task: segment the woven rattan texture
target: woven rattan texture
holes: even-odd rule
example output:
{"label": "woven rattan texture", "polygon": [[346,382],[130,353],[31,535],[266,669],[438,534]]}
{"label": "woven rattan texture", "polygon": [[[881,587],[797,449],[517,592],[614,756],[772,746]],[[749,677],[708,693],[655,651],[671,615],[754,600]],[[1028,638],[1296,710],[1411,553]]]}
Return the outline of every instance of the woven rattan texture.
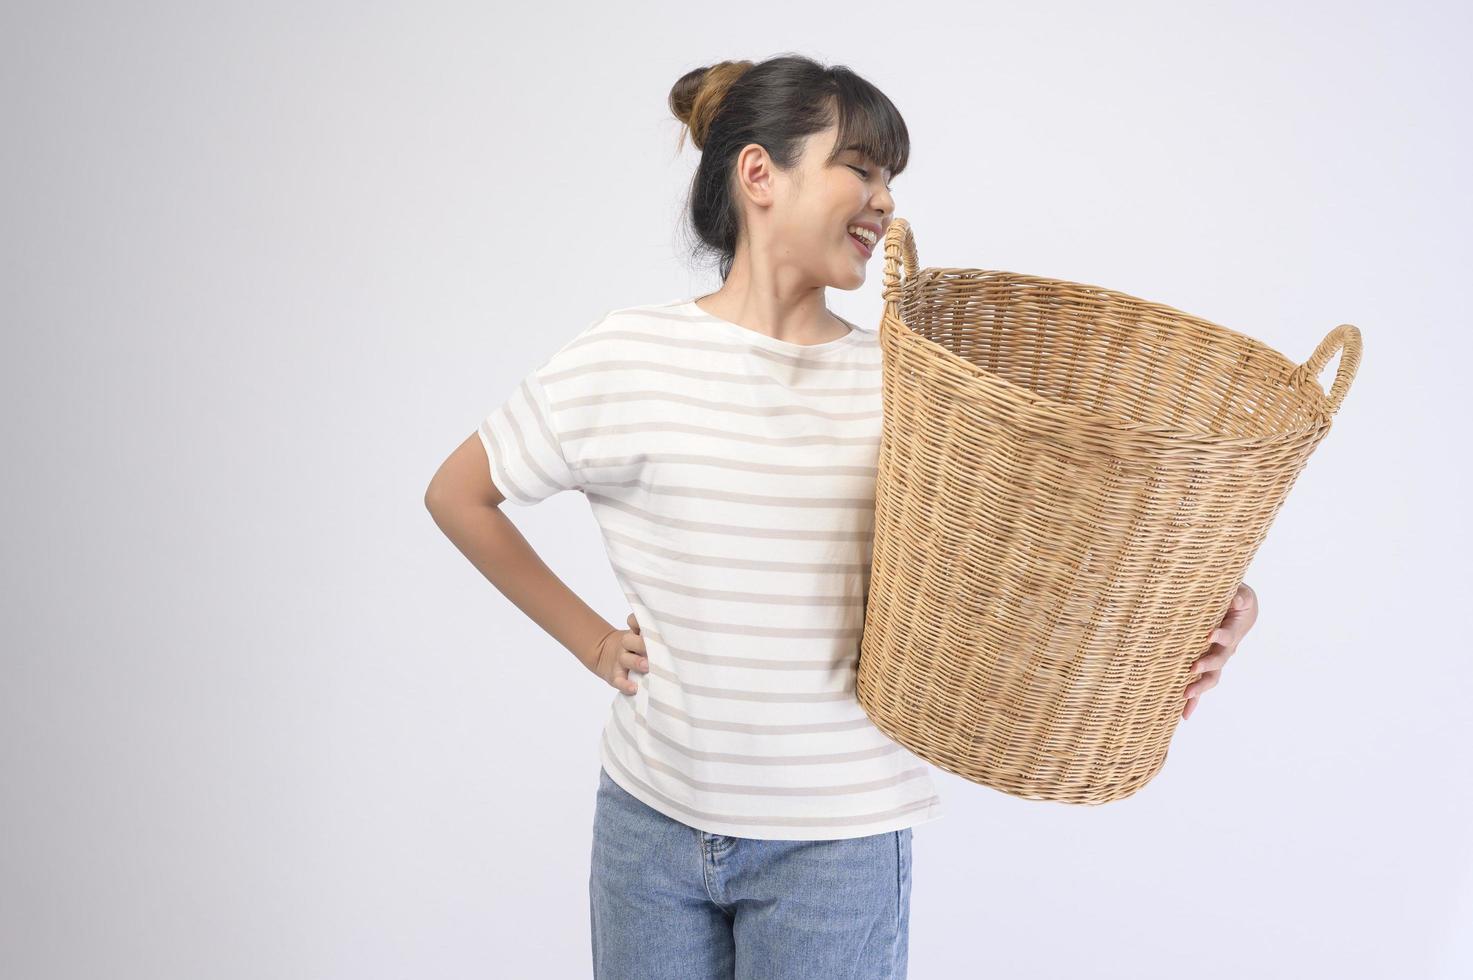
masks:
{"label": "woven rattan texture", "polygon": [[[1326,432],[1360,361],[1360,331],[1348,324],[1336,327],[1302,366],[1248,336],[1165,306],[1095,286],[1000,271],[919,267],[909,222],[896,217],[885,237],[885,313],[882,321],[884,422],[877,480],[873,558],[857,682],[858,699],[876,726],[935,766],[1018,797],[1094,805],[1131,795],[1161,770],[1183,706],[1190,665],[1203,652],[1289,490]],[[1338,376],[1327,395],[1316,375],[1339,350]]]}

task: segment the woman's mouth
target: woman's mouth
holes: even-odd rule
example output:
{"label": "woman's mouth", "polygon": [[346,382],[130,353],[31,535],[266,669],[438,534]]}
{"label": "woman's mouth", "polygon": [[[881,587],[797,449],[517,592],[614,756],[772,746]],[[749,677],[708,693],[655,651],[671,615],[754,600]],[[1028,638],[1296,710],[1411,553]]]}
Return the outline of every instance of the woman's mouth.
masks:
{"label": "woman's mouth", "polygon": [[869,242],[851,233],[846,231],[846,235],[866,259],[872,255],[873,250]]}

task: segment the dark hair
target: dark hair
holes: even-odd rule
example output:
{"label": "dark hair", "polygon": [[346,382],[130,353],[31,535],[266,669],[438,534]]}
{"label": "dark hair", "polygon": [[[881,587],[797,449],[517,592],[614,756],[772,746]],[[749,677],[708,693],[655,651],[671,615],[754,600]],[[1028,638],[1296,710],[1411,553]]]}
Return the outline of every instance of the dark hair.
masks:
{"label": "dark hair", "polygon": [[909,133],[898,110],[880,90],[844,65],[824,66],[805,56],[788,54],[761,61],[725,61],[688,72],[675,83],[669,95],[670,110],[683,124],[680,147],[687,131],[702,156],[691,186],[685,213],[698,239],[694,252],[709,251],[718,257],[720,276],[725,283],[733,263],[741,227],[740,208],[733,192],[735,159],[742,149],[753,142],[764,147],[777,167],[787,171],[798,163],[806,138],[837,123],[839,136],[826,163],[832,163],[845,148],[858,148],[895,177],[905,169],[909,153]]}

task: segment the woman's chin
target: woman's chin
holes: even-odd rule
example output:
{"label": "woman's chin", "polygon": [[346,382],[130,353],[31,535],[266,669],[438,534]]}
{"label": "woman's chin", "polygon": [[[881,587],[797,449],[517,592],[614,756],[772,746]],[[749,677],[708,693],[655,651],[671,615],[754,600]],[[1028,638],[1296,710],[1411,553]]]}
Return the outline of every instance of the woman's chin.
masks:
{"label": "woman's chin", "polygon": [[836,284],[845,289],[854,289],[863,285],[866,280],[867,270],[865,266],[851,264],[837,279]]}

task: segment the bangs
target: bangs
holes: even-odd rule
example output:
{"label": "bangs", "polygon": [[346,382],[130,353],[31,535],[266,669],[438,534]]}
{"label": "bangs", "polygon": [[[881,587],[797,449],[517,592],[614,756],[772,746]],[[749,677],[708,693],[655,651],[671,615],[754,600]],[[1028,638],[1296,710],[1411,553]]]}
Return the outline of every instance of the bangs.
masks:
{"label": "bangs", "polygon": [[899,112],[885,95],[857,76],[840,72],[838,90],[834,100],[838,133],[834,150],[828,161],[832,164],[845,149],[858,150],[880,167],[890,171],[891,179],[898,177],[907,165],[909,153],[908,130]]}

